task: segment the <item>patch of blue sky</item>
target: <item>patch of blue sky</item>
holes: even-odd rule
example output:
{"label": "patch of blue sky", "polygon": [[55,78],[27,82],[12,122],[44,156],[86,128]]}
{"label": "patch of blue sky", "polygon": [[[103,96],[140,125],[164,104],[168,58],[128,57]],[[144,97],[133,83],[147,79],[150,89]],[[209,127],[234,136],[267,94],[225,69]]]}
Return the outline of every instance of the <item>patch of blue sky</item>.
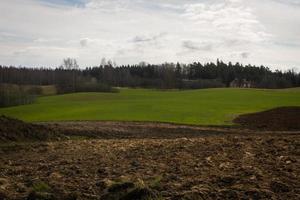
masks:
{"label": "patch of blue sky", "polygon": [[57,5],[73,6],[84,6],[87,1],[88,0],[38,0],[44,3]]}

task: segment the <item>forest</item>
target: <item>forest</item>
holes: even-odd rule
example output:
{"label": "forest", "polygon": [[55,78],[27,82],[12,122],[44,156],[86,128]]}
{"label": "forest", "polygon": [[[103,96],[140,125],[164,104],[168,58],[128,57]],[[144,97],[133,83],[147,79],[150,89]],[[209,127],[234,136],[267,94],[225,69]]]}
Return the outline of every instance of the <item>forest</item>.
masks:
{"label": "forest", "polygon": [[[111,91],[110,87],[135,87],[165,89],[193,89],[223,87],[240,87],[263,88],[275,89],[279,88],[300,87],[300,73],[290,70],[283,72],[278,70],[272,71],[266,66],[243,65],[238,63],[232,64],[231,62],[227,63],[217,60],[217,63],[204,63],[196,62],[188,64],[172,63],[166,63],[157,65],[142,63],[135,65],[123,65],[117,66],[110,61],[102,61],[100,66],[81,68],[80,69],[75,59],[68,58],[64,60],[63,64],[59,67],[55,68],[36,68],[5,66],[0,66],[0,84],[35,85],[56,85],[59,93],[63,93],[98,90],[103,91]],[[242,84],[247,82],[247,85]]]}

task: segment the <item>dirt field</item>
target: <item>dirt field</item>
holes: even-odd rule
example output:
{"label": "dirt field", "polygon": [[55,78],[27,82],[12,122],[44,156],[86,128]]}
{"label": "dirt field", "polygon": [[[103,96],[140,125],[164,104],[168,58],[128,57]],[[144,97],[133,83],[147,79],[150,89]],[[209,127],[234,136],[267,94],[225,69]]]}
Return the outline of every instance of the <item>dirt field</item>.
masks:
{"label": "dirt field", "polygon": [[277,108],[257,113],[248,114],[242,115],[238,117],[234,120],[234,122],[251,129],[270,130],[300,130],[300,107],[279,107],[281,108]]}
{"label": "dirt field", "polygon": [[[44,131],[48,130],[50,135],[55,135],[50,141],[48,135],[41,140],[28,143],[2,142],[0,146],[0,199],[101,199],[105,200],[116,199],[176,199],[194,200],[206,199],[300,199],[300,130],[271,131],[259,130],[255,127],[246,129],[242,127],[205,127],[181,125],[162,123],[122,122],[73,122],[26,124],[16,120],[13,125],[2,122],[0,132],[3,139],[9,131],[15,131],[12,127],[21,127],[25,132],[36,126]],[[35,139],[35,134],[30,136]]]}

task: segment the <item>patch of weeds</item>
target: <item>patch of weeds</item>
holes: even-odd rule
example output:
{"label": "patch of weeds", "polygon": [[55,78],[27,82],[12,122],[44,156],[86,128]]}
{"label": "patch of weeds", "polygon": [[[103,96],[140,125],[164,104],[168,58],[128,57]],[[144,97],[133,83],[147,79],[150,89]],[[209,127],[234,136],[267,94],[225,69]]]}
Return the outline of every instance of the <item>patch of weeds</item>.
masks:
{"label": "patch of weeds", "polygon": [[124,182],[114,182],[108,189],[109,192],[118,192],[130,189],[135,187],[135,184],[131,182],[127,182],[128,181]]}
{"label": "patch of weeds", "polygon": [[161,184],[162,176],[157,176],[147,184],[150,186],[148,187],[152,188],[157,189],[161,187]]}
{"label": "patch of weeds", "polygon": [[33,191],[38,192],[49,192],[51,189],[49,185],[44,182],[40,181],[38,182],[33,184]]}
{"label": "patch of weeds", "polygon": [[150,184],[146,184],[143,180],[139,179],[135,182],[133,182],[126,180],[112,181],[110,187],[109,185],[106,191],[106,194],[101,197],[101,199],[108,200],[133,200],[131,199],[140,200],[158,200],[162,199],[162,197],[159,193],[159,192],[154,189],[155,188],[159,187],[159,182],[160,184],[161,177],[156,177],[152,182],[151,180]]}
{"label": "patch of weeds", "polygon": [[49,185],[44,182],[40,181],[38,182],[33,184],[32,189],[32,190],[29,194],[27,198],[27,200],[50,200],[54,199],[53,193],[52,195],[51,193],[51,189]]}

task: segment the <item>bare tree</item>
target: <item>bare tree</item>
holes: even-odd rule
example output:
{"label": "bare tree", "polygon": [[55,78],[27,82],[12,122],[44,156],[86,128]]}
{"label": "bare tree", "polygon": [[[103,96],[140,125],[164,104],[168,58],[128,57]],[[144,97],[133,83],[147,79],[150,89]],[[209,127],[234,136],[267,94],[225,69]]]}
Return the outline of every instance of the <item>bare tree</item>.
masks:
{"label": "bare tree", "polygon": [[75,69],[75,70],[79,68],[79,64],[78,66],[77,62],[75,58],[67,58],[63,60],[62,68],[69,70]]}
{"label": "bare tree", "polygon": [[106,58],[104,56],[101,60],[101,64],[99,64],[103,67],[107,65]]}
{"label": "bare tree", "polygon": [[76,90],[76,79],[77,71],[79,68],[79,64],[78,66],[77,62],[75,58],[67,58],[63,60],[62,68],[72,72],[71,77],[72,75],[72,89],[74,93]]}

